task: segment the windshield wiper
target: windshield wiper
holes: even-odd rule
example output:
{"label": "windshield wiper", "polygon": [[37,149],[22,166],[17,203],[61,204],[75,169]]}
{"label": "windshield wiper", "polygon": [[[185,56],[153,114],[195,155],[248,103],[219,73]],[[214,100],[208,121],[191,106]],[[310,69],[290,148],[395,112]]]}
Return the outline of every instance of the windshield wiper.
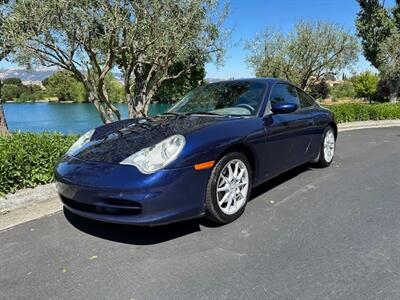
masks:
{"label": "windshield wiper", "polygon": [[204,111],[197,111],[193,112],[188,112],[184,114],[187,115],[192,115],[196,114],[203,115],[211,115],[223,117],[223,115],[216,113]]}
{"label": "windshield wiper", "polygon": [[165,112],[159,115],[173,115],[178,116],[183,115],[181,113],[171,112]]}

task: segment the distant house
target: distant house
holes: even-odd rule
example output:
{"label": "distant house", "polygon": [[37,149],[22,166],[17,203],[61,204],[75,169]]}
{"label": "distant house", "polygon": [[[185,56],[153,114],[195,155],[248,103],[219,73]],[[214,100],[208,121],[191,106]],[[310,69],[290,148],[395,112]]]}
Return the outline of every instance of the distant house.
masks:
{"label": "distant house", "polygon": [[31,81],[33,80],[24,80],[23,82],[22,80],[22,85],[27,86],[38,86],[43,90],[45,90],[45,88],[42,83],[42,81],[37,80]]}
{"label": "distant house", "polygon": [[326,84],[327,82],[328,86],[333,87],[344,83],[344,81],[342,80],[326,80]]}

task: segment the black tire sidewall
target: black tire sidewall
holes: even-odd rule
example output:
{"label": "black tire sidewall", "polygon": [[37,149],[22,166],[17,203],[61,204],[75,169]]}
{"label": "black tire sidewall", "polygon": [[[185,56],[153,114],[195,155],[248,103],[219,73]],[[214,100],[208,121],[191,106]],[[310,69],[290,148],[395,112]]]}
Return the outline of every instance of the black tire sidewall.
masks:
{"label": "black tire sidewall", "polygon": [[[239,152],[231,152],[222,157],[216,164],[213,169],[211,173],[209,181],[207,186],[206,205],[206,217],[216,222],[224,224],[229,223],[235,220],[241,216],[244,211],[250,196],[252,184],[252,170],[249,162],[245,155]],[[218,180],[219,176],[226,164],[234,159],[238,159],[242,161],[246,166],[248,171],[249,179],[249,186],[244,205],[236,213],[232,215],[228,215],[222,212],[218,204],[217,199],[216,192]]]}

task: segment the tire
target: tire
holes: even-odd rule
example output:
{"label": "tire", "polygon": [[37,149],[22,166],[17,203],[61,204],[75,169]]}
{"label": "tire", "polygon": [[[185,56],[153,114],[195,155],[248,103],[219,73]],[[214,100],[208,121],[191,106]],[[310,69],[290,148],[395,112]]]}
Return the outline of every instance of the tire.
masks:
{"label": "tire", "polygon": [[[316,167],[324,168],[329,166],[332,162],[334,157],[334,153],[336,149],[336,143],[335,145],[336,140],[334,130],[331,126],[328,126],[324,131],[322,138],[320,147],[320,151],[318,157],[314,163]],[[325,151],[326,142],[330,143],[327,146],[330,150]]]}
{"label": "tire", "polygon": [[207,186],[205,206],[205,217],[213,222],[224,224],[230,223],[240,217],[244,211],[250,196],[252,181],[252,171],[249,162],[245,155],[239,152],[232,152],[227,154],[219,160],[213,169]]}

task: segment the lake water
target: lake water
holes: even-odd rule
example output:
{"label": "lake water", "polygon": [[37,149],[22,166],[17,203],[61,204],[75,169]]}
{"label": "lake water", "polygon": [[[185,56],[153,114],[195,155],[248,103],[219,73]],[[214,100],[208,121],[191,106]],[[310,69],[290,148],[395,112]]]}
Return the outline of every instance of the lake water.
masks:
{"label": "lake water", "polygon": [[[17,130],[24,131],[39,132],[48,131],[52,132],[57,131],[67,134],[74,134],[86,132],[92,128],[102,125],[98,112],[92,103],[4,103],[4,109],[9,128],[12,132]],[[150,104],[150,115],[156,115],[165,111],[170,107],[170,104],[160,103]],[[128,117],[128,110],[126,104],[116,104],[124,119]]]}

